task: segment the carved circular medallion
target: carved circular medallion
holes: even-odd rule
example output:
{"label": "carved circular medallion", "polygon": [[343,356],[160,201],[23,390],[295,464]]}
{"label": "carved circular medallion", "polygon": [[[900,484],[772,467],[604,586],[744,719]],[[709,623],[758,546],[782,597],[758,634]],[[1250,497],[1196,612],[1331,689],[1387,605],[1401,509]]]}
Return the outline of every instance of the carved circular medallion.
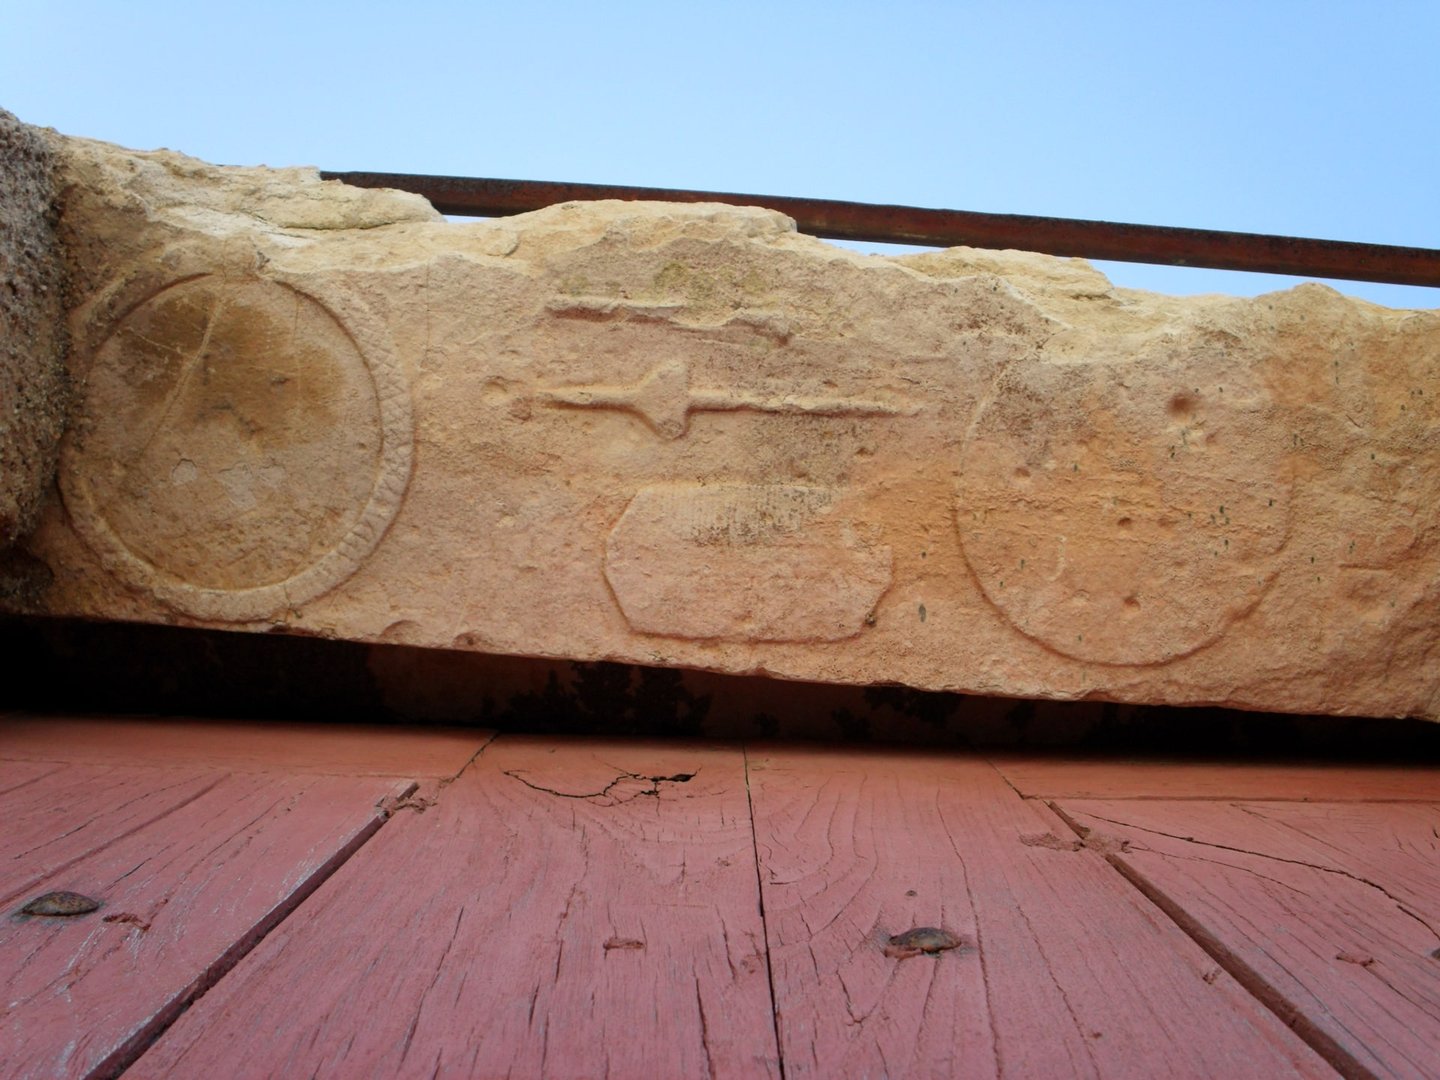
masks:
{"label": "carved circular medallion", "polygon": [[988,601],[1018,630],[1063,655],[1089,662],[1120,665],[1156,665],[1186,655],[1216,640],[1258,601],[1275,575],[1275,556],[1288,536],[1291,487],[1285,434],[1266,390],[1240,381],[1177,384],[1179,367],[1126,362],[1081,364],[1025,363],[1008,369],[979,413],[963,452],[956,518],[965,556]]}
{"label": "carved circular medallion", "polygon": [[[375,547],[398,510],[410,474],[413,434],[408,392],[384,332],[353,298],[334,298],[330,307],[296,287],[270,280],[202,275],[168,285],[131,307],[97,348],[86,383],[83,410],[65,450],[60,483],[75,528],[113,574],[183,613],[208,620],[254,621],[315,597],[347,578]],[[353,327],[364,323],[364,352],[332,307]]]}

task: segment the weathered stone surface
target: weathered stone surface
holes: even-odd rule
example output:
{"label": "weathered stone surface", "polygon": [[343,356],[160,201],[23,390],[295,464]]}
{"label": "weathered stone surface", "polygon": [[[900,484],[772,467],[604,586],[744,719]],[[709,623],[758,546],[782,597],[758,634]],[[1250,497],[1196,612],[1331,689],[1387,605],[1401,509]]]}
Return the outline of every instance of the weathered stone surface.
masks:
{"label": "weathered stone surface", "polygon": [[1440,313],[1389,311],[1313,285],[1256,299],[1174,298],[1118,290],[1082,261],[958,250],[896,259],[857,255],[796,234],[786,217],[758,209],[618,203],[571,204],[495,223],[449,224],[412,196],[349,190],[303,171],[217,169],[173,154],[134,154],[79,140],[63,143],[74,281],[75,375],[86,388],[63,451],[59,490],[27,548],[54,576],[34,607],[43,612],[295,632],[505,653],[619,660],[852,683],[890,682],[1003,695],[1198,703],[1322,713],[1440,715]]}
{"label": "weathered stone surface", "polygon": [[56,230],[54,162],[49,137],[0,108],[0,550],[34,526],[43,495],[53,477],[59,441],[68,404],[64,362],[66,350],[63,265]]}

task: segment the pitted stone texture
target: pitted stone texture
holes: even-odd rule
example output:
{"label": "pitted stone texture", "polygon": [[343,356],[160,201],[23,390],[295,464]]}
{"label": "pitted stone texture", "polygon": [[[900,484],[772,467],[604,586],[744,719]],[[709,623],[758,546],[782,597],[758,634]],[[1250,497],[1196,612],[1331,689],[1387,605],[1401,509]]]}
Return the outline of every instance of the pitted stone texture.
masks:
{"label": "pitted stone texture", "polygon": [[960,249],[896,259],[860,256],[796,234],[787,217],[755,208],[635,203],[567,204],[504,221],[452,225],[407,195],[354,192],[301,171],[230,170],[84,143],[66,143],[67,217],[80,287],[72,323],[85,395],[63,457],[62,494],[26,547],[51,575],[29,608],[57,614],[217,625],[452,648],[1024,696],[1218,704],[1283,711],[1437,716],[1440,696],[1440,314],[1383,310],[1314,285],[1254,299],[1172,298],[1118,290],[1082,261]]}
{"label": "pitted stone texture", "polygon": [[1162,664],[1214,642],[1258,603],[1275,577],[1290,528],[1291,479],[1281,411],[1245,364],[1214,357],[1192,380],[1206,385],[1177,387],[1174,371],[1125,359],[1077,364],[1019,364],[997,380],[992,398],[980,409],[962,456],[957,516],[966,559],[989,600],[1017,629],[1063,655],[1098,664],[1127,665]]}
{"label": "pitted stone texture", "polygon": [[34,525],[42,498],[52,480],[68,402],[64,363],[66,351],[63,262],[55,230],[57,216],[55,166],[50,137],[0,109],[0,548],[5,548]]}

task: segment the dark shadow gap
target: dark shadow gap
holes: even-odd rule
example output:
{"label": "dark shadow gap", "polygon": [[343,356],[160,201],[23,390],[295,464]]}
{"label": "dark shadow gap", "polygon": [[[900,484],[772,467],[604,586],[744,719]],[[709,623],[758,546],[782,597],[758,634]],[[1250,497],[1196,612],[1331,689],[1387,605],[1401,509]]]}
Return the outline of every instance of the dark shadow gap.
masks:
{"label": "dark shadow gap", "polygon": [[786,739],[876,745],[892,744],[1065,753],[1294,761],[1300,759],[1415,763],[1440,761],[1440,724],[1417,720],[1278,714],[1206,706],[1180,707],[1089,701],[1019,700],[917,690],[899,686],[844,686],[611,663],[537,659],[282,635],[37,618],[0,620],[0,645],[10,662],[0,708],[46,713],[136,714],[315,722],[470,725],[517,733],[731,739]]}

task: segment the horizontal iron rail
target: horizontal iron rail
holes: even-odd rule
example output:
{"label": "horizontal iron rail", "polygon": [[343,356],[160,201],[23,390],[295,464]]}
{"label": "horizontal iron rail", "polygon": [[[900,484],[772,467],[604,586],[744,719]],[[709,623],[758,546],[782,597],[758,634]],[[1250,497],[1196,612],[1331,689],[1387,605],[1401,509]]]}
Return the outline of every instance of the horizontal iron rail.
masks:
{"label": "horizontal iron rail", "polygon": [[496,217],[523,213],[567,201],[605,199],[711,202],[772,208],[794,218],[800,231],[823,238],[945,247],[961,245],[993,249],[1010,248],[1086,258],[1440,287],[1440,250],[1260,234],[850,202],[806,198],[562,182],[512,180],[369,172],[324,172],[320,175],[356,186],[393,188],[421,194],[443,214]]}

